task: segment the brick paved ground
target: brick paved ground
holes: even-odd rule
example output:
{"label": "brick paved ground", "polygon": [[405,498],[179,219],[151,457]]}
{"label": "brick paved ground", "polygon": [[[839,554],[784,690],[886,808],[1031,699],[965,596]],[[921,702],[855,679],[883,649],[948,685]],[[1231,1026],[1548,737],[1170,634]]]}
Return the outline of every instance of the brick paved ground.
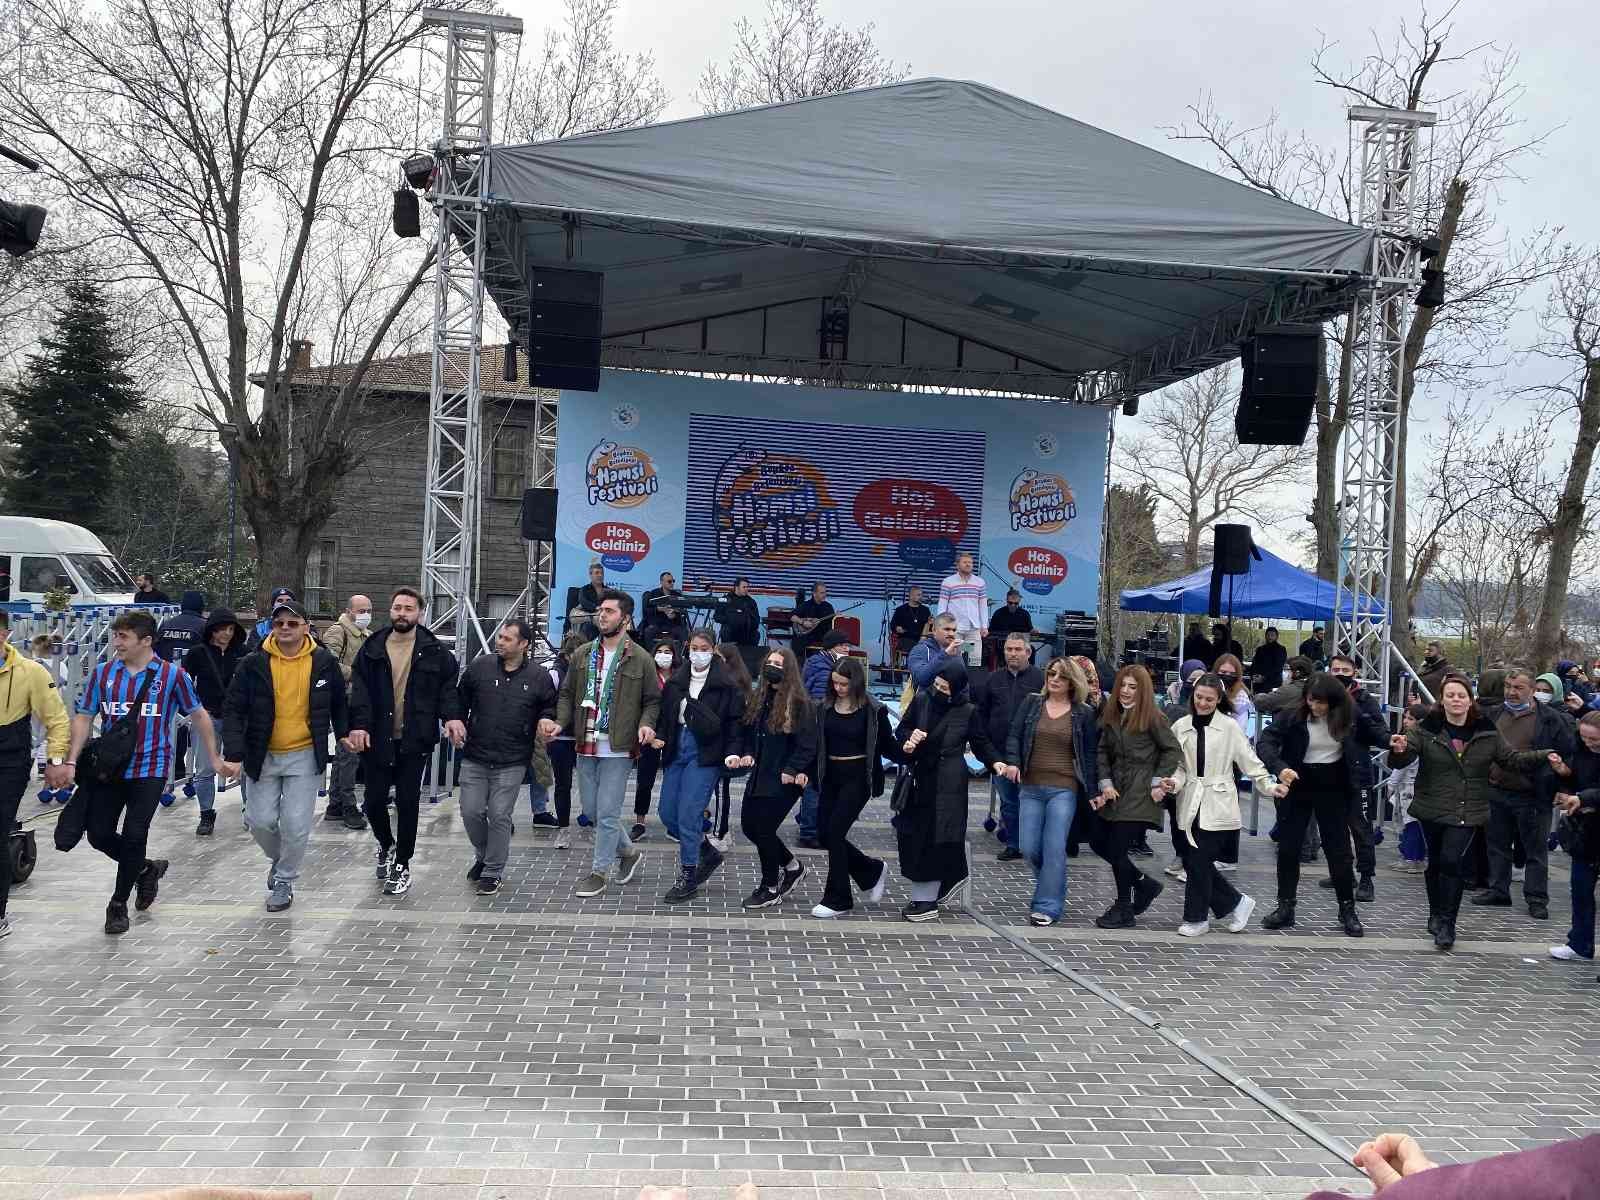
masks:
{"label": "brick paved ground", "polygon": [[[462,878],[469,856],[450,801],[426,811],[411,895],[385,901],[370,874],[370,836],[319,825],[295,909],[278,918],[261,910],[265,867],[228,794],[215,839],[194,840],[192,804],[161,813],[154,846],[174,863],[158,905],[118,941],[99,932],[111,865],[84,846],[67,857],[51,851],[10,905],[19,931],[0,945],[0,1200],[29,1200],[201,1180],[306,1187],[341,1200],[635,1197],[642,1181],[689,1183],[697,1200],[754,1177],[764,1198],[1301,1195],[1318,1181],[1367,1192],[1328,1152],[1159,1037],[968,918],[908,926],[893,902],[829,923],[808,918],[821,880],[807,880],[786,907],[748,915],[737,904],[754,881],[754,857],[745,846],[693,904],[662,905],[674,860],[655,823],[640,881],[588,902],[569,894],[588,864],[585,845],[560,852],[523,824],[501,895],[479,900]],[[1423,936],[1422,880],[1384,871],[1360,943],[1333,930],[1333,903],[1308,870],[1297,931],[1178,939],[1176,887],[1160,898],[1137,930],[1107,933],[1091,926],[1109,898],[1109,872],[1088,855],[1073,862],[1067,922],[1044,932],[1023,925],[1032,880],[1024,864],[996,864],[974,788],[975,907],[991,919],[1150,1012],[1337,1137],[1354,1142],[1379,1127],[1410,1128],[1446,1160],[1534,1144],[1600,1126],[1596,969],[1550,962],[1545,948],[1566,930],[1565,870],[1558,870],[1549,923],[1515,910],[1471,910],[1456,954],[1439,956]],[[1273,891],[1269,841],[1247,838],[1239,886],[1267,904]],[[871,852],[893,850],[885,811],[872,806],[861,839]]]}

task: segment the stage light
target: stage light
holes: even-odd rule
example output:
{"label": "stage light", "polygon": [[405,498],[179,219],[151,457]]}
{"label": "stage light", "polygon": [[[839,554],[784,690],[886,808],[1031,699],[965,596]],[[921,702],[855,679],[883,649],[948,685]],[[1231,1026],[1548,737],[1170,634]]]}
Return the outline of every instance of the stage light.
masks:
{"label": "stage light", "polygon": [[409,157],[402,161],[401,168],[409,186],[418,191],[424,191],[430,183],[435,164],[433,157],[425,154]]}
{"label": "stage light", "polygon": [[517,358],[517,345],[515,341],[508,341],[505,346],[503,360],[502,381],[510,383],[519,383],[519,370]]}
{"label": "stage light", "polygon": [[33,250],[39,242],[47,213],[43,207],[0,200],[0,248],[10,255],[19,257]]}
{"label": "stage light", "polygon": [[416,194],[407,188],[402,187],[396,189],[393,195],[392,225],[396,236],[404,238],[420,237],[420,206]]}
{"label": "stage light", "polygon": [[1433,268],[1423,267],[1421,273],[1423,282],[1414,302],[1417,307],[1435,309],[1445,301],[1445,272]]}
{"label": "stage light", "polygon": [[1428,236],[1416,240],[1415,245],[1418,250],[1423,261],[1427,261],[1437,256],[1443,247],[1439,238],[1435,236]]}
{"label": "stage light", "polygon": [[1122,406],[1122,415],[1129,417],[1133,417],[1137,416],[1139,409],[1139,396],[1132,396],[1124,400]]}

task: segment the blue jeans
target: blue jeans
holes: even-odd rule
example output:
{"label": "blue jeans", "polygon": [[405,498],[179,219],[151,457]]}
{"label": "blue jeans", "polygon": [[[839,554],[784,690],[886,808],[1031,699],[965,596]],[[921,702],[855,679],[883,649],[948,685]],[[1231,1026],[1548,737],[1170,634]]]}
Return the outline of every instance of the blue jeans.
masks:
{"label": "blue jeans", "polygon": [[804,839],[817,840],[819,827],[819,811],[820,795],[814,786],[808,785],[802,792],[796,819],[797,827],[800,837]]}
{"label": "blue jeans", "polygon": [[1567,946],[1585,958],[1593,958],[1595,949],[1596,897],[1597,869],[1594,864],[1573,859],[1571,865],[1571,885],[1573,924],[1567,938]]}
{"label": "blue jeans", "polygon": [[631,853],[633,846],[620,820],[628,777],[633,769],[633,760],[627,756],[578,755],[576,769],[583,810],[595,820],[595,838],[591,869],[597,874],[607,877],[621,855]]}
{"label": "blue jeans", "polygon": [[1005,845],[1012,850],[1019,850],[1019,817],[1020,785],[1007,779],[996,776],[991,779],[998,795],[999,803],[1000,824],[1003,828]]}
{"label": "blue jeans", "polygon": [[1077,806],[1076,789],[1022,785],[1019,796],[1019,848],[1036,872],[1036,883],[1031,910],[1059,920],[1063,913],[1067,887],[1066,841]]}
{"label": "blue jeans", "polygon": [[297,881],[306,852],[322,775],[317,768],[314,750],[307,748],[286,753],[268,753],[258,778],[252,779],[246,802],[251,834],[274,866],[277,879],[291,883]]}
{"label": "blue jeans", "polygon": [[679,845],[680,866],[693,869],[699,862],[705,809],[720,775],[720,766],[700,766],[698,740],[686,725],[680,728],[675,755],[665,767],[658,804],[658,815],[666,828],[676,833]]}
{"label": "blue jeans", "polygon": [[531,766],[524,775],[524,783],[528,788],[531,813],[535,816],[548,812],[550,803],[549,792],[539,784]]}
{"label": "blue jeans", "polygon": [[216,789],[216,779],[215,768],[207,755],[204,742],[197,737],[192,740],[194,755],[194,769],[191,777],[200,812],[209,812],[214,809]]}

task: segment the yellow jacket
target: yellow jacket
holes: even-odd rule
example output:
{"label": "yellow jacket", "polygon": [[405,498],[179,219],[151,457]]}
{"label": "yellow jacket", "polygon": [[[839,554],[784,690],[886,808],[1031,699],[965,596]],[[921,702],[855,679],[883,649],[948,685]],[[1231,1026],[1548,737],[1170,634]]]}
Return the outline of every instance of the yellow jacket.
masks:
{"label": "yellow jacket", "polygon": [[69,748],[69,719],[54,678],[44,666],[23,656],[14,645],[7,643],[0,659],[0,725],[7,725],[32,717],[39,719],[46,729],[49,757],[64,758]]}
{"label": "yellow jacket", "polygon": [[262,644],[262,649],[268,656],[274,695],[274,721],[268,744],[268,752],[283,754],[310,747],[313,741],[309,721],[309,703],[311,683],[312,657],[316,644],[309,635],[303,641],[300,651],[292,658],[285,655],[278,645],[276,637],[269,634]]}

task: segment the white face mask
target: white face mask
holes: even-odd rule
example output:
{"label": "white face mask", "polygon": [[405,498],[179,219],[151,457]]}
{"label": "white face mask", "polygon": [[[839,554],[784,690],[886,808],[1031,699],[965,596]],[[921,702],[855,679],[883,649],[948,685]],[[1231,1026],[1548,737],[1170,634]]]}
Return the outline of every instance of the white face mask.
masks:
{"label": "white face mask", "polygon": [[1552,694],[1547,692],[1535,692],[1535,698],[1538,703],[1547,704],[1553,700]]}
{"label": "white face mask", "polygon": [[354,615],[353,620],[355,625],[359,628],[365,629],[370,626],[371,620],[371,614],[368,612]]}
{"label": "white face mask", "polygon": [[666,651],[655,653],[654,658],[657,665],[663,669],[670,668],[673,662],[673,657],[671,653]]}
{"label": "white face mask", "polygon": [[688,657],[693,668],[697,671],[704,671],[708,669],[711,663],[714,651],[691,650]]}

